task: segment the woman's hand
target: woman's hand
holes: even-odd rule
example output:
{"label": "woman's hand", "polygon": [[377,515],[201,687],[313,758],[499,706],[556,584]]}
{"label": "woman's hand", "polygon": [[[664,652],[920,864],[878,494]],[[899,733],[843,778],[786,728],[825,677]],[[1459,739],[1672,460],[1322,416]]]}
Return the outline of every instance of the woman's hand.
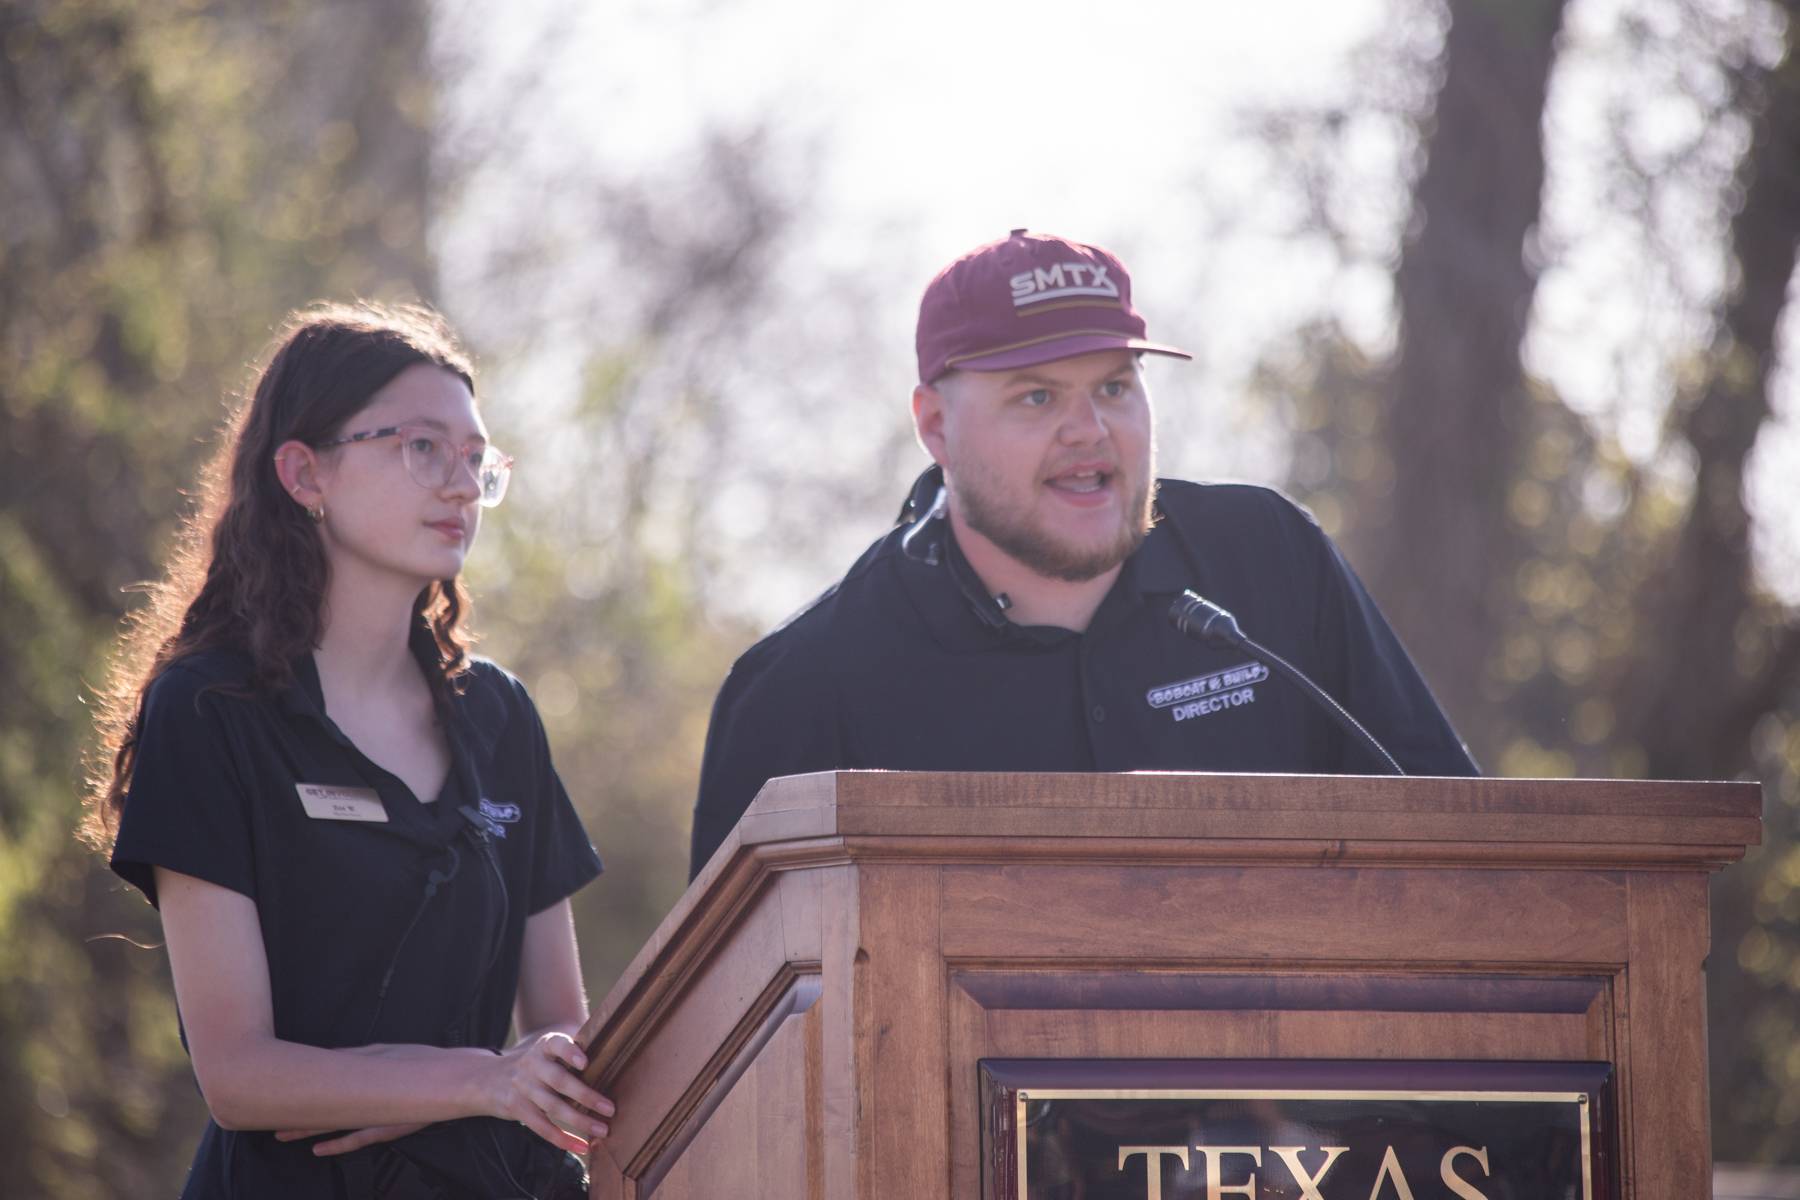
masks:
{"label": "woman's hand", "polygon": [[[369,1127],[352,1131],[312,1146],[311,1151],[315,1156],[326,1157],[345,1153],[371,1145],[399,1139],[424,1128],[429,1123],[421,1122],[413,1124],[398,1124]],[[319,1136],[332,1130],[282,1130],[275,1134],[276,1139],[283,1142],[296,1141]]]}
{"label": "woman's hand", "polygon": [[284,1141],[331,1134],[313,1153],[331,1155],[398,1138],[434,1122],[484,1115],[517,1121],[557,1147],[585,1153],[590,1139],[605,1136],[615,1107],[574,1073],[588,1065],[570,1036],[587,1018],[568,900],[527,918],[515,1018],[519,1028],[536,1030],[503,1055],[472,1047],[388,1044],[328,1049],[276,1038],[266,952],[255,902],[239,892],[159,866],[154,875],[178,1003],[189,1038],[190,1056],[210,1112],[225,1130],[277,1130]]}
{"label": "woman's hand", "polygon": [[585,1084],[578,1073],[587,1066],[586,1057],[570,1036],[561,1032],[547,1032],[527,1039],[499,1056],[490,1085],[488,1110],[495,1116],[520,1122],[551,1144],[580,1155],[589,1152],[591,1139],[603,1138],[610,1128],[604,1119],[615,1115],[613,1102]]}
{"label": "woman's hand", "polygon": [[[610,1100],[587,1086],[577,1073],[586,1066],[585,1056],[565,1032],[547,1032],[526,1040],[496,1058],[498,1072],[489,1084],[492,1114],[520,1122],[555,1146],[576,1153],[588,1153],[591,1139],[605,1137],[609,1127],[600,1117],[611,1117],[616,1110]],[[376,1126],[350,1131],[311,1147],[314,1156],[332,1156],[404,1137],[425,1127],[423,1123]],[[335,1131],[322,1129],[292,1129],[276,1132],[277,1141],[300,1141]]]}

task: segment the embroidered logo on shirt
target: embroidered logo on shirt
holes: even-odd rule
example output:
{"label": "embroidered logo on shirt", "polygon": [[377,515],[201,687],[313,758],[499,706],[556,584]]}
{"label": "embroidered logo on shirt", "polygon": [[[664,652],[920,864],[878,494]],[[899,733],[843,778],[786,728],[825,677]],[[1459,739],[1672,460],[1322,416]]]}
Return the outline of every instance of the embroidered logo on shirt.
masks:
{"label": "embroidered logo on shirt", "polygon": [[518,822],[522,814],[519,805],[511,803],[500,804],[482,798],[479,802],[479,811],[489,835],[503,839],[507,833],[505,826]]}
{"label": "embroidered logo on shirt", "polygon": [[1270,670],[1261,662],[1251,662],[1209,674],[1152,688],[1146,694],[1147,703],[1154,709],[1170,709],[1174,720],[1179,722],[1250,704],[1255,701],[1255,685],[1268,678]]}

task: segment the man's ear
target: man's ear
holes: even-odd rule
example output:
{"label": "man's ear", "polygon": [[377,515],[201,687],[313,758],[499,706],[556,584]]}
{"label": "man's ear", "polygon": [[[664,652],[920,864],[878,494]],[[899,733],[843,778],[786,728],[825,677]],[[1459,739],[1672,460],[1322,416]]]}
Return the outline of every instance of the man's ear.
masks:
{"label": "man's ear", "polygon": [[324,498],[321,483],[321,464],[317,451],[312,447],[295,439],[280,444],[274,458],[276,471],[283,490],[304,509],[310,510],[322,504]]}
{"label": "man's ear", "polygon": [[913,390],[911,406],[917,440],[937,464],[946,466],[945,431],[945,397],[939,389],[931,384],[921,383]]}

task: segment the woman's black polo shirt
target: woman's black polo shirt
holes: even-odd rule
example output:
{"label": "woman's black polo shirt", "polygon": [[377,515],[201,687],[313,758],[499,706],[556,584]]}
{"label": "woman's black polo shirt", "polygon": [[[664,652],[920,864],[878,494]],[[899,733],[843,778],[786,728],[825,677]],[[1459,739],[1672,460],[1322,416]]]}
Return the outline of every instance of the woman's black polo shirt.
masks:
{"label": "woman's black polo shirt", "polygon": [[[152,868],[159,865],[242,893],[255,900],[268,960],[275,1036],[322,1047],[399,1043],[500,1048],[507,1038],[517,986],[525,919],[567,897],[602,869],[552,765],[544,729],[521,683],[493,663],[475,659],[450,701],[444,724],[454,764],[441,794],[429,804],[359,751],[327,716],[312,656],[297,661],[295,684],[278,694],[250,694],[248,656],[217,649],[188,657],[167,669],[147,694],[133,775],[112,857],[111,868],[157,903]],[[184,1195],[331,1195],[336,1171],[302,1145],[277,1143],[268,1133],[230,1133],[209,1125]]]}

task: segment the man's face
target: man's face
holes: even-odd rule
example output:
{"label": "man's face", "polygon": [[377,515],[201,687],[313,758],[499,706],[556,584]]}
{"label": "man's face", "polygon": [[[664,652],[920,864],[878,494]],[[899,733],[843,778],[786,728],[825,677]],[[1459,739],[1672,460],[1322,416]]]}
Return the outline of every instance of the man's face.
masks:
{"label": "man's face", "polygon": [[1115,349],[1007,371],[959,371],[915,390],[913,405],[918,437],[946,473],[952,515],[1040,576],[1073,581],[1091,579],[1117,566],[1140,544],[1150,525],[1153,470],[1153,425],[1148,395],[1135,352]]}

